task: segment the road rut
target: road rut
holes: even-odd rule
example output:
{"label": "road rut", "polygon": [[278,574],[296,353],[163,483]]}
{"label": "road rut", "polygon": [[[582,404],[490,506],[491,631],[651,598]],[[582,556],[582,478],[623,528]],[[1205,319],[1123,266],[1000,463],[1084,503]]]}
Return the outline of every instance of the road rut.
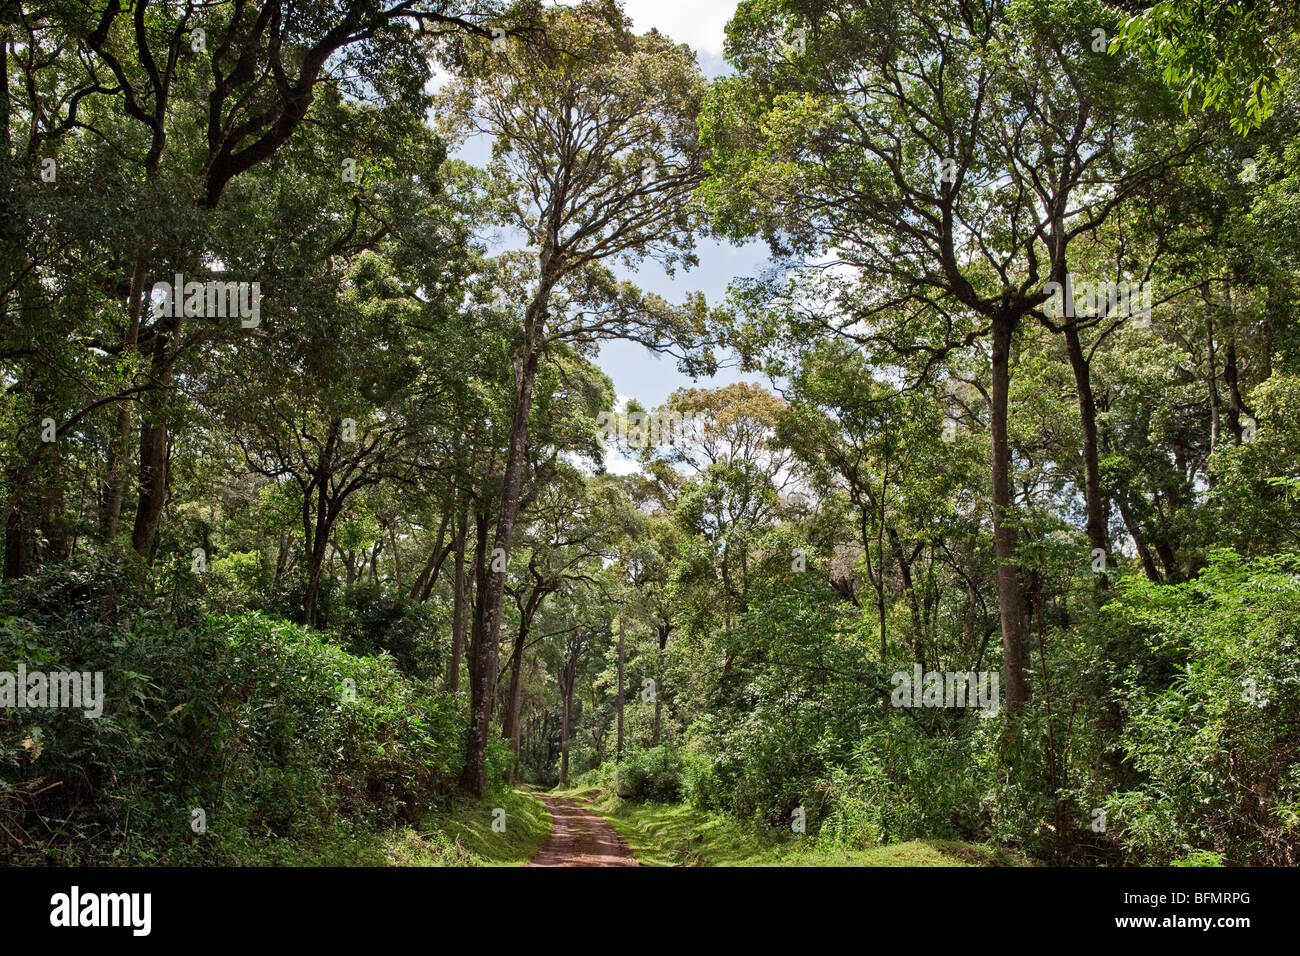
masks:
{"label": "road rut", "polygon": [[569,798],[554,797],[540,794],[552,816],[552,829],[547,842],[528,866],[576,867],[631,866],[638,865],[629,847],[613,827],[600,816],[585,809]]}

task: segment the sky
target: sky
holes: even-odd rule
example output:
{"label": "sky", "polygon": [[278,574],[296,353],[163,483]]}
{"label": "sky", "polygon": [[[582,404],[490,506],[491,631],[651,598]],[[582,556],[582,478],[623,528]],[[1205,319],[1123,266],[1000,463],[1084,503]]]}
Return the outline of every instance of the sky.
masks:
{"label": "sky", "polygon": [[[737,0],[624,0],[624,8],[639,33],[653,28],[695,49],[703,73],[712,78],[728,70],[722,55],[726,25],[737,5]],[[681,301],[687,292],[702,291],[710,305],[721,301],[732,278],[757,274],[767,261],[766,246],[756,242],[739,247],[702,238],[696,246],[700,264],[688,272],[680,271],[670,279],[655,263],[646,263],[633,277],[639,286],[670,301]],[[738,374],[734,368],[721,368],[718,375],[695,382],[678,371],[674,359],[659,356],[634,343],[615,341],[602,345],[598,364],[612,379],[619,398],[634,397],[649,409],[660,405],[676,388],[690,386],[715,387],[742,380],[761,381],[757,376]]]}
{"label": "sky", "polygon": [[[700,237],[696,249],[700,265],[669,277],[655,262],[645,262],[635,272],[616,266],[615,273],[672,302],[682,302],[689,292],[702,292],[710,306],[722,301],[733,278],[759,274],[768,260],[766,246],[758,242],[737,246]],[[633,397],[650,409],[660,406],[675,389],[688,386],[717,387],[739,381],[763,382],[760,376],[738,374],[733,356],[719,356],[722,366],[716,376],[693,380],[678,370],[674,359],[651,352],[639,344],[621,341],[603,343],[597,363],[612,379],[620,404]],[[722,56],[725,27],[739,0],[623,0],[624,9],[639,33],[655,28],[678,42],[688,44],[696,52],[703,74],[712,78],[729,70]],[[490,141],[484,136],[475,136],[456,150],[456,155],[472,164],[484,164],[489,157]],[[436,88],[445,77],[437,75],[431,85]]]}
{"label": "sky", "polygon": [[[720,353],[718,374],[693,380],[679,371],[675,359],[655,353],[638,344],[619,339],[602,343],[596,363],[613,381],[617,409],[622,409],[630,398],[650,409],[659,408],[678,387],[714,388],[742,381],[768,385],[764,376],[739,373],[734,355]],[[700,264],[688,271],[679,268],[671,278],[652,260],[632,271],[615,264],[614,273],[671,302],[682,302],[688,293],[702,292],[710,306],[722,301],[733,278],[758,275],[768,263],[768,248],[759,241],[738,246],[699,236],[695,251]],[[695,51],[703,75],[712,78],[730,71],[722,56],[725,28],[739,0],[622,0],[624,10],[639,33],[655,28],[676,41],[690,46]],[[490,156],[490,140],[483,135],[472,137],[455,149],[455,155],[471,164],[484,165]],[[605,465],[611,471],[620,474],[638,470],[638,465],[608,444]],[[436,70],[429,89],[437,89],[447,78],[446,74]]]}
{"label": "sky", "polygon": [[709,76],[716,76],[725,69],[722,54],[725,27],[737,5],[737,0],[624,0],[623,7],[639,33],[654,28],[679,42],[688,44],[697,52],[703,72]]}

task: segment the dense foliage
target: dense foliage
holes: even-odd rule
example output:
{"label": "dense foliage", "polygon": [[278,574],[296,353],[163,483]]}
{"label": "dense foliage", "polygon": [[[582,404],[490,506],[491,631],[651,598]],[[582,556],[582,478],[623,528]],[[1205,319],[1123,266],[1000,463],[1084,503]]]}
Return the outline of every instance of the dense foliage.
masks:
{"label": "dense foliage", "polygon": [[[1082,864],[1294,864],[1300,861],[1300,224],[1300,121],[1292,63],[1298,25],[1284,5],[1220,5],[1208,20],[1172,2],[1137,12],[1095,0],[741,0],[727,28],[727,75],[705,79],[690,48],[633,27],[615,0],[569,3],[23,2],[0,19],[0,530],[0,859],[22,863],[303,862],[362,835],[418,827],[427,813],[502,807],[526,817],[518,853],[545,823],[511,784],[600,788],[632,803],[683,803],[835,849],[935,838],[987,843],[1036,860]],[[725,301],[669,301],[642,288],[641,267],[690,268],[707,240],[766,243],[766,267],[732,279]],[[748,375],[679,388],[656,409],[617,396],[598,349],[620,338],[700,379],[728,358]],[[19,673],[100,675],[103,709],[17,705],[3,681]],[[481,168],[462,147],[479,133],[491,139]]]}

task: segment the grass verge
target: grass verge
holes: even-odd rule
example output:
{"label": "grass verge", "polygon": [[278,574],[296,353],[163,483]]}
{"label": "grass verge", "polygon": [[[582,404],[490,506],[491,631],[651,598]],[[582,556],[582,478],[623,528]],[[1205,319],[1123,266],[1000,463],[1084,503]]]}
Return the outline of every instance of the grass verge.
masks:
{"label": "grass verge", "polygon": [[756,828],[722,814],[701,811],[686,804],[623,801],[608,790],[577,790],[562,793],[606,817],[629,845],[641,866],[771,866],[792,867],[869,866],[880,867],[1021,865],[1025,862],[1002,850],[981,845],[947,840],[923,840],[859,849],[817,845],[814,839],[767,828]]}
{"label": "grass verge", "polygon": [[[479,803],[462,805],[449,812],[426,817],[424,832],[407,831],[389,840],[385,847],[391,865],[478,866],[520,866],[529,862],[538,852],[550,833],[551,818],[543,802],[532,792],[515,789]],[[504,831],[494,832],[493,822],[500,817],[496,810],[504,810]]]}
{"label": "grass verge", "polygon": [[[326,866],[520,866],[532,860],[550,833],[550,814],[536,794],[523,790],[508,790],[477,803],[461,803],[449,809],[428,814],[419,826],[378,832],[336,825],[325,828],[308,841],[280,840],[257,848],[257,864],[275,866],[319,865]],[[493,831],[494,810],[505,810],[503,833]]]}

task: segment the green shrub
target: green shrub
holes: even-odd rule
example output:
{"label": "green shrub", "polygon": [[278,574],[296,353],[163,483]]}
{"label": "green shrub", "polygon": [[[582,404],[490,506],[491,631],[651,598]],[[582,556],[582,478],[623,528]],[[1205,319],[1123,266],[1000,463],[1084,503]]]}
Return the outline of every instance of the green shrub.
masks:
{"label": "green shrub", "polygon": [[972,737],[983,717],[965,714],[953,715],[939,731],[923,729],[909,714],[891,713],[889,719],[859,740],[850,768],[838,769],[818,785],[820,824],[818,838],[836,845],[859,848],[882,843],[932,837],[970,838],[978,832],[979,795],[978,778],[972,765]]}
{"label": "green shrub", "polygon": [[1106,803],[1108,821],[1125,847],[1143,861],[1158,864],[1181,860],[1221,860],[1229,864],[1292,865],[1300,855],[1300,691],[1300,560],[1287,555],[1245,563],[1229,552],[1221,552],[1198,578],[1186,584],[1161,586],[1135,581],[1126,586],[1112,611],[1128,626],[1142,632],[1171,677],[1161,681],[1131,680],[1124,696],[1129,715],[1121,739],[1137,778],[1131,786],[1112,794]]}
{"label": "green shrub", "polygon": [[617,792],[617,769],[618,765],[611,761],[600,764],[585,772],[571,778],[568,785],[570,789],[581,791],[588,790],[610,791]]}
{"label": "green shrub", "polygon": [[350,588],[332,616],[330,630],[353,653],[365,655],[389,652],[404,673],[429,680],[435,679],[442,674],[450,651],[450,646],[440,646],[435,639],[436,630],[432,606],[403,597],[388,595],[376,587],[366,585]]}
{"label": "green shrub", "polygon": [[231,553],[209,558],[203,581],[205,588],[204,600],[208,607],[227,613],[243,610],[264,609],[264,595],[270,587],[270,577],[264,565],[259,551]]}
{"label": "green shrub", "polygon": [[[717,701],[694,720],[685,736],[685,747],[694,754],[687,763],[685,787],[691,802],[702,808],[721,810],[749,821],[788,829],[793,810],[803,807],[811,828],[818,817],[818,786],[833,769],[852,759],[854,741],[879,714],[880,692],[888,687],[878,663],[867,659],[856,639],[846,639],[838,595],[828,584],[811,587],[805,576],[781,573],[766,583],[756,584],[749,611],[723,633],[714,636],[737,665],[715,687]],[[770,539],[776,554],[790,554],[780,535]],[[781,661],[781,666],[754,665],[756,661]]]}
{"label": "green shrub", "polygon": [[[466,714],[456,700],[402,674],[390,656],[356,657],[314,632],[257,614],[201,615],[183,626],[161,601],[156,607],[105,566],[89,565],[35,576],[0,589],[0,669],[99,671],[104,675],[104,715],[91,720],[77,710],[0,710],[0,858],[29,862],[241,862],[254,842],[282,838],[307,839],[342,821],[375,828],[415,820],[450,793],[462,766]],[[207,832],[196,832],[195,810],[202,810]]]}
{"label": "green shrub", "polygon": [[623,799],[636,800],[652,800],[662,802],[676,802],[681,799],[683,771],[683,765],[680,753],[677,749],[668,745],[660,746],[631,754],[617,766],[616,783],[618,795]]}

